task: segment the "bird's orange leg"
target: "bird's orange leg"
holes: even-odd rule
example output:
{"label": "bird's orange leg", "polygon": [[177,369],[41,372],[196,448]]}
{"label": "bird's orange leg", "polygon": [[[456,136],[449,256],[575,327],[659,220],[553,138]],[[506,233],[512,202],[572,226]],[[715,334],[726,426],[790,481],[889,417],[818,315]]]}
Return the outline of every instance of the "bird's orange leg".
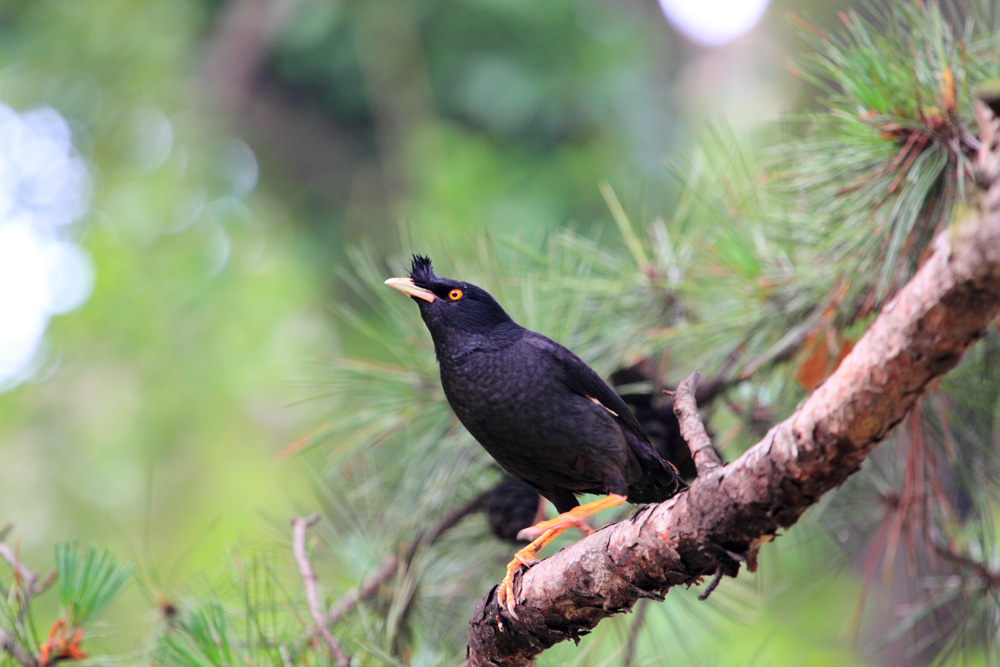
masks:
{"label": "bird's orange leg", "polygon": [[513,579],[517,571],[523,567],[529,567],[537,561],[536,554],[556,537],[567,529],[575,527],[588,534],[593,531],[586,523],[586,518],[601,510],[620,505],[626,502],[626,497],[618,494],[609,494],[608,496],[574,508],[567,512],[562,513],[553,519],[542,521],[535,525],[520,532],[517,537],[535,537],[532,542],[515,553],[513,558],[507,566],[507,572],[497,591],[498,603],[506,606],[511,615],[517,618],[514,608],[516,604],[513,588]]}

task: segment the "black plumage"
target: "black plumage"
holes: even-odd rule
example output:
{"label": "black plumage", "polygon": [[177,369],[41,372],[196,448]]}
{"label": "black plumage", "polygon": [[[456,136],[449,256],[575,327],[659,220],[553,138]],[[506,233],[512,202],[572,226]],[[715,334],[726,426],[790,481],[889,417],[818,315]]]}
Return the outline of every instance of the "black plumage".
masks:
{"label": "black plumage", "polygon": [[[552,537],[571,525],[580,527],[588,513],[620,502],[647,503],[665,500],[686,486],[674,469],[655,452],[645,431],[623,401],[590,367],[561,344],[516,324],[491,295],[476,285],[435,276],[428,258],[414,255],[410,278],[393,278],[385,282],[414,298],[433,339],[445,395],[460,421],[502,467],[552,502],[561,513],[560,519],[536,525],[539,533],[553,532],[529,553],[523,550],[515,560],[525,562]],[[609,499],[578,508],[577,493],[609,494]]]}
{"label": "black plumage", "polygon": [[506,474],[501,480],[481,494],[478,499],[482,510],[485,514],[490,531],[497,538],[510,542],[525,541],[518,537],[522,530],[530,527],[544,518],[541,505],[544,502],[536,491],[517,478]]}
{"label": "black plumage", "polygon": [[656,389],[652,374],[645,369],[646,361],[617,370],[609,378],[611,384],[630,408],[644,430],[657,453],[676,468],[683,479],[692,480],[696,475],[696,469],[688,446],[681,433],[679,423],[673,408],[673,399]]}

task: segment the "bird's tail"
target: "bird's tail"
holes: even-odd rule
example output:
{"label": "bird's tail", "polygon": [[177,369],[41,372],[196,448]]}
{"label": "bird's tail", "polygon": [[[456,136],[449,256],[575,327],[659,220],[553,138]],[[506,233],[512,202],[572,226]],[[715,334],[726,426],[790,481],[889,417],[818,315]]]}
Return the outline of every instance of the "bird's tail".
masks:
{"label": "bird's tail", "polygon": [[659,456],[650,444],[644,442],[634,437],[629,437],[629,444],[632,451],[639,463],[642,474],[628,486],[628,501],[632,503],[649,503],[662,502],[688,487],[673,465]]}

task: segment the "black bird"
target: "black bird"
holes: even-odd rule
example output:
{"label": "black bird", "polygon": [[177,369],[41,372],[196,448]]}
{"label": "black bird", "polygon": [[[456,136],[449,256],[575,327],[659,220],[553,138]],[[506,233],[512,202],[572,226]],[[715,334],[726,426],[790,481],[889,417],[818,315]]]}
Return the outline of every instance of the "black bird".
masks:
{"label": "black bird", "polygon": [[[695,479],[696,469],[689,448],[681,433],[678,419],[673,409],[673,399],[657,388],[648,360],[643,360],[629,367],[620,369],[612,373],[609,379],[610,384],[629,407],[648,436],[656,452],[675,467],[684,480]],[[705,399],[698,397],[699,406],[705,408],[711,403],[711,397]],[[635,385],[646,385],[640,389]]]}
{"label": "black bird", "polygon": [[528,541],[522,533],[544,519],[544,501],[535,490],[516,477],[505,475],[499,482],[479,495],[478,499],[492,534],[499,539],[514,543]]}
{"label": "black bird", "polygon": [[[414,255],[409,278],[390,278],[386,284],[412,297],[420,307],[421,315],[432,336],[445,395],[459,420],[503,468],[553,503],[561,515],[522,531],[536,539],[516,553],[498,590],[498,601],[514,613],[513,577],[517,570],[536,561],[535,554],[556,536],[571,526],[589,532],[585,519],[596,511],[625,503],[663,502],[686,486],[672,466],[657,455],[643,429],[621,398],[585,363],[561,344],[517,325],[490,294],[473,284],[435,276],[428,257]],[[575,496],[582,493],[608,494],[603,498],[580,507]]]}

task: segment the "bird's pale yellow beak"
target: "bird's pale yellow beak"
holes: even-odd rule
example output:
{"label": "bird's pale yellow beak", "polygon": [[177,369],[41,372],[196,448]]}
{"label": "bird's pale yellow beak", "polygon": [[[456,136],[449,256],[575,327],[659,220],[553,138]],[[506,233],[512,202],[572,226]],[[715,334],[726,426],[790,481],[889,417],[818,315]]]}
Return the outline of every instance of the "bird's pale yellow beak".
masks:
{"label": "bird's pale yellow beak", "polygon": [[404,293],[409,296],[422,299],[428,302],[432,302],[438,298],[429,290],[416,286],[411,278],[395,277],[385,281],[385,284]]}

